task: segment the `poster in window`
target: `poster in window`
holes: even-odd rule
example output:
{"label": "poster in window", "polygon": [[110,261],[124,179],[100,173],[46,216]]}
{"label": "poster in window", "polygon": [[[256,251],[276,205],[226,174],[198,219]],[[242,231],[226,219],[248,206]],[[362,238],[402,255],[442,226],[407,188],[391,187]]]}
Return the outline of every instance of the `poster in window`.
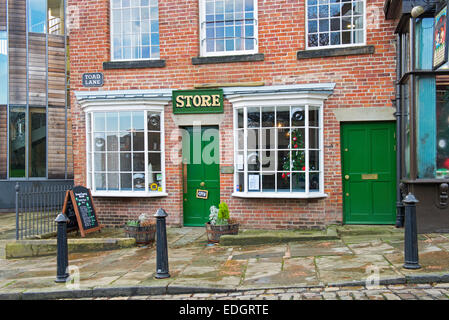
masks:
{"label": "poster in window", "polygon": [[446,41],[447,37],[447,5],[435,16],[434,25],[434,30],[433,53],[433,69],[436,69],[448,61],[448,49]]}
{"label": "poster in window", "polygon": [[250,174],[249,176],[248,174],[248,190],[251,191],[259,191],[260,187],[259,179],[259,175]]}

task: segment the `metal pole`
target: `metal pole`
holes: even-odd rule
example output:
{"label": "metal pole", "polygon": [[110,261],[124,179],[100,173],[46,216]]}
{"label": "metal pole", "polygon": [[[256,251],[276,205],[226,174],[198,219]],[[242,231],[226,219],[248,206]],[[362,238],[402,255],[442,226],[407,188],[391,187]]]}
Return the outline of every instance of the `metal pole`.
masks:
{"label": "metal pole", "polygon": [[154,216],[157,218],[156,230],[157,234],[157,254],[156,273],[155,278],[158,279],[169,278],[170,276],[169,272],[168,257],[167,239],[166,230],[166,221],[167,213],[161,207]]}
{"label": "metal pole", "polygon": [[416,205],[419,201],[416,199],[412,193],[409,193],[403,201],[405,208],[405,229],[404,252],[404,258],[405,262],[403,266],[406,269],[420,269],[418,251],[417,233],[416,210]]}
{"label": "metal pole", "polygon": [[17,182],[15,186],[15,193],[16,191],[15,199],[16,205],[15,203],[16,211],[16,240],[19,240],[19,228],[20,230],[19,221],[19,196],[20,186],[18,182]]}
{"label": "metal pole", "polygon": [[66,282],[70,275],[67,273],[68,261],[68,255],[67,232],[67,222],[70,220],[61,212],[57,217],[55,221],[57,224],[58,231],[57,229],[57,276],[55,282],[59,283]]}

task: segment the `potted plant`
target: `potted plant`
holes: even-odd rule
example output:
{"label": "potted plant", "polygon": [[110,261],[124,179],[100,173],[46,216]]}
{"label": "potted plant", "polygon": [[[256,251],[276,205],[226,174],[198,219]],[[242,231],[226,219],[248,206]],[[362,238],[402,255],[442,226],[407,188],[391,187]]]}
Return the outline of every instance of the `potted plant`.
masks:
{"label": "potted plant", "polygon": [[137,220],[131,220],[126,223],[124,227],[125,233],[128,238],[132,237],[136,239],[136,244],[149,244],[155,241],[156,227],[156,223],[151,220],[151,216],[146,214],[147,213],[142,213]]}
{"label": "potted plant", "polygon": [[215,206],[211,206],[210,209],[209,222],[206,223],[206,231],[208,238],[208,242],[219,242],[220,236],[225,234],[234,235],[238,234],[239,227],[239,223],[233,222],[230,218],[229,209],[226,203],[223,202],[219,204],[219,209]]}

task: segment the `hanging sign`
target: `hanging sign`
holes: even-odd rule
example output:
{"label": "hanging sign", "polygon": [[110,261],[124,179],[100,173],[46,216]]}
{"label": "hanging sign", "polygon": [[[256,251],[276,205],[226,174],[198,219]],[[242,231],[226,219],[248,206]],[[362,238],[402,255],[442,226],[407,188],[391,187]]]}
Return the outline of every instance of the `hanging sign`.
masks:
{"label": "hanging sign", "polygon": [[74,230],[79,229],[82,237],[84,237],[88,233],[101,230],[101,227],[97,218],[95,208],[90,190],[82,186],[76,186],[71,190],[67,190],[63,207],[63,212],[69,220],[67,227],[68,230]]}
{"label": "hanging sign", "polygon": [[433,48],[433,69],[437,69],[448,61],[448,48],[446,38],[447,40],[447,5],[435,16],[434,25]]}
{"label": "hanging sign", "polygon": [[187,114],[210,113],[224,113],[223,100],[223,91],[221,88],[216,90],[183,90],[173,91],[173,114]]}
{"label": "hanging sign", "polygon": [[200,189],[196,190],[196,198],[203,199],[207,200],[208,198],[208,191],[206,190],[198,190]]}

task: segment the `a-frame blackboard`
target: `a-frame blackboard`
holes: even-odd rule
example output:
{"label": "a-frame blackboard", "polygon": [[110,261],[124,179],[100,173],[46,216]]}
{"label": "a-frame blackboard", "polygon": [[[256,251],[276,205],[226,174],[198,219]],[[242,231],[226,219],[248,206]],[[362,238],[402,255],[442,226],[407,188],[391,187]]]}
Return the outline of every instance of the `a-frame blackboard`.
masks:
{"label": "a-frame blackboard", "polygon": [[69,220],[67,227],[68,231],[79,229],[82,237],[84,237],[88,233],[101,230],[101,226],[98,221],[94,204],[90,190],[82,186],[77,186],[72,189],[67,191],[64,202],[63,212]]}

